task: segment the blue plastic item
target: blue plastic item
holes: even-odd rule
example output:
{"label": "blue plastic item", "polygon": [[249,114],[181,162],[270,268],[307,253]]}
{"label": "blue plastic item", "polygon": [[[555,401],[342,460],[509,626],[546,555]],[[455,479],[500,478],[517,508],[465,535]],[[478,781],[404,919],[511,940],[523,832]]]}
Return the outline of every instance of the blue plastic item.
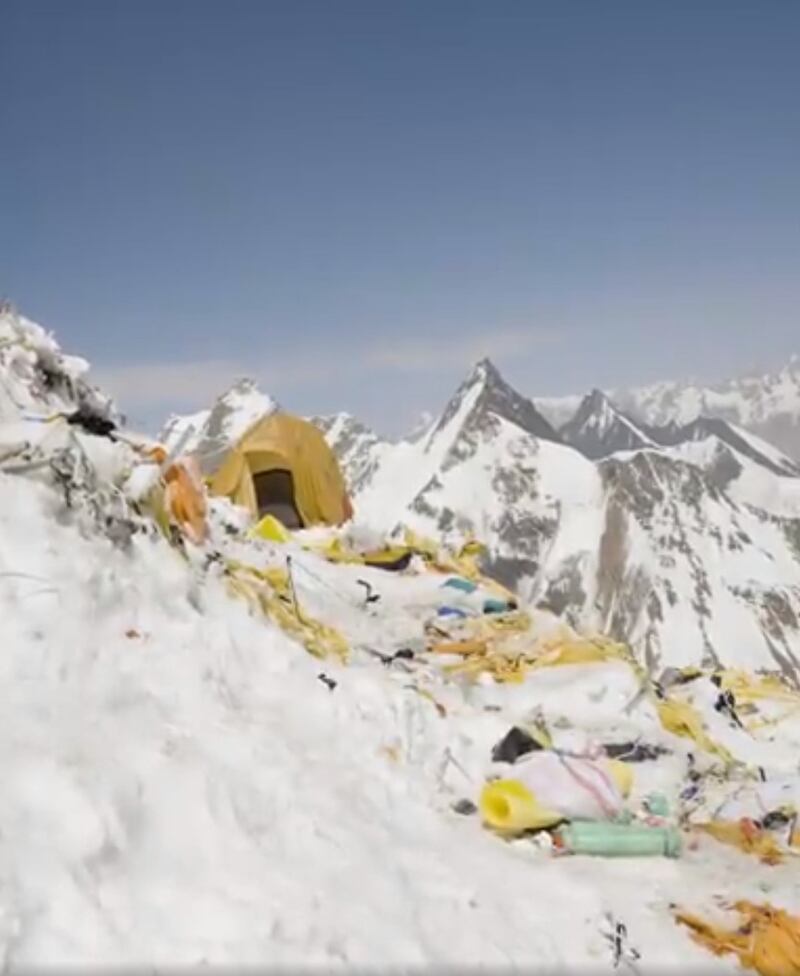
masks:
{"label": "blue plastic item", "polygon": [[439,616],[450,616],[462,618],[466,618],[468,615],[465,611],[454,607],[443,606],[438,609],[437,614]]}
{"label": "blue plastic item", "polygon": [[477,585],[473,581],[458,577],[451,577],[442,584],[444,587],[448,587],[462,591],[466,593],[472,593],[477,589]]}

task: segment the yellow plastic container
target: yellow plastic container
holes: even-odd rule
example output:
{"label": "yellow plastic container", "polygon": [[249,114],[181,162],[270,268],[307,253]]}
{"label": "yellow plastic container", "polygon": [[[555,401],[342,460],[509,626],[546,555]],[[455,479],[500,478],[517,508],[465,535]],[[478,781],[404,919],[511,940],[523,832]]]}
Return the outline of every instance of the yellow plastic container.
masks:
{"label": "yellow plastic container", "polygon": [[287,543],[290,539],[290,535],[288,531],[285,527],[278,519],[271,515],[265,515],[251,530],[251,535],[259,537],[265,540],[280,543]]}
{"label": "yellow plastic container", "polygon": [[507,833],[521,833],[527,830],[541,829],[555,824],[563,820],[563,815],[542,807],[528,788],[516,779],[491,781],[484,786],[480,798],[479,806],[484,823],[496,830]]}

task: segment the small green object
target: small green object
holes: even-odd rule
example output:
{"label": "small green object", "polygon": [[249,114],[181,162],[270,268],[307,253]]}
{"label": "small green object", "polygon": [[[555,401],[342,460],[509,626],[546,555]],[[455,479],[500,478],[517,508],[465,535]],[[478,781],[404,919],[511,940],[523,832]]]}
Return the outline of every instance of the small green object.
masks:
{"label": "small green object", "polygon": [[570,853],[609,857],[626,857],[655,856],[678,857],[681,851],[681,834],[675,827],[654,827],[607,822],[585,821],[574,821],[557,829],[556,834],[563,848]]}
{"label": "small green object", "polygon": [[644,804],[647,811],[656,816],[665,817],[669,815],[669,805],[666,797],[661,793],[654,792],[648,795],[645,799]]}

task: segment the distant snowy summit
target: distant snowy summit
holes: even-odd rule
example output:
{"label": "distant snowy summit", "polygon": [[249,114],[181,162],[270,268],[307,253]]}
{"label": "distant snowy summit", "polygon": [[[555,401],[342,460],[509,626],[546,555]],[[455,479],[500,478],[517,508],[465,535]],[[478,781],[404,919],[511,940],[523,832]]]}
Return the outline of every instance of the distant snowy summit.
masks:
{"label": "distant snowy summit", "polygon": [[[618,408],[639,423],[660,427],[672,424],[687,425],[701,416],[724,420],[750,431],[800,461],[800,357],[794,355],[784,367],[773,372],[736,378],[718,384],[706,385],[689,382],[663,382],[627,390],[607,391],[610,398]],[[580,395],[535,399],[538,409],[558,428],[573,417],[581,401]]]}

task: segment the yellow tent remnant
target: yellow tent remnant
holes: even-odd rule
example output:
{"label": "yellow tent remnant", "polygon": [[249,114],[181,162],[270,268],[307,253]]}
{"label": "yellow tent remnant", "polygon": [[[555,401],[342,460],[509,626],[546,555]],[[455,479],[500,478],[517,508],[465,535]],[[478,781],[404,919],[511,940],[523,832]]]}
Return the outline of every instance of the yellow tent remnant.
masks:
{"label": "yellow tent remnant", "polygon": [[697,825],[697,829],[703,831],[722,843],[736,847],[744,853],[757,855],[762,862],[771,865],[779,863],[783,860],[783,852],[773,836],[750,821],[744,819],[736,821],[715,820],[704,824]]}
{"label": "yellow tent remnant", "polygon": [[739,670],[728,669],[716,673],[720,676],[722,690],[726,691],[730,690],[734,695],[737,702],[754,702],[765,699],[800,705],[800,693],[786,684],[778,677],[774,675],[755,675]]}
{"label": "yellow tent remnant", "polygon": [[468,636],[460,640],[433,641],[429,649],[434,653],[464,657],[464,662],[445,666],[446,672],[477,676],[483,673],[491,674],[497,681],[521,682],[528,672],[544,667],[604,662],[611,660],[622,660],[630,664],[630,653],[624,645],[601,639],[583,639],[573,636],[556,643],[552,639],[538,644],[534,635],[530,635],[530,641],[524,640],[525,631],[529,630],[531,622],[527,614],[516,612],[508,614],[498,614],[469,621]]}
{"label": "yellow tent remnant", "polygon": [[796,976],[800,971],[800,918],[788,914],[785,910],[768,905],[758,905],[745,901],[738,901],[732,906],[741,916],[741,923],[735,929],[726,929],[711,924],[695,915],[679,910],[675,915],[677,921],[690,929],[694,940],[718,956],[731,953],[736,954],[742,966],[755,970],[763,976]]}
{"label": "yellow tent remnant", "polygon": [[285,570],[274,568],[262,570],[232,561],[227,564],[230,589],[233,593],[244,598],[255,611],[260,612],[274,621],[286,633],[300,641],[311,654],[319,658],[336,657],[345,662],[349,655],[349,645],[338,631],[300,611],[295,602],[288,574]]}
{"label": "yellow tent remnant", "polygon": [[304,527],[321,524],[340,525],[352,517],[352,509],[338,462],[323,435],[314,425],[298,417],[283,413],[272,413],[258,420],[228,452],[220,465],[208,478],[209,488],[212,494],[226,497],[249,510],[255,519],[259,513],[259,500],[256,485],[257,477],[273,472],[284,472],[290,476],[293,495],[292,501]]}
{"label": "yellow tent remnant", "polygon": [[690,704],[676,700],[671,697],[657,703],[657,710],[662,726],[668,731],[678,736],[692,739],[703,749],[719,756],[727,763],[733,763],[733,757],[725,747],[714,742],[708,734],[700,715]]}

